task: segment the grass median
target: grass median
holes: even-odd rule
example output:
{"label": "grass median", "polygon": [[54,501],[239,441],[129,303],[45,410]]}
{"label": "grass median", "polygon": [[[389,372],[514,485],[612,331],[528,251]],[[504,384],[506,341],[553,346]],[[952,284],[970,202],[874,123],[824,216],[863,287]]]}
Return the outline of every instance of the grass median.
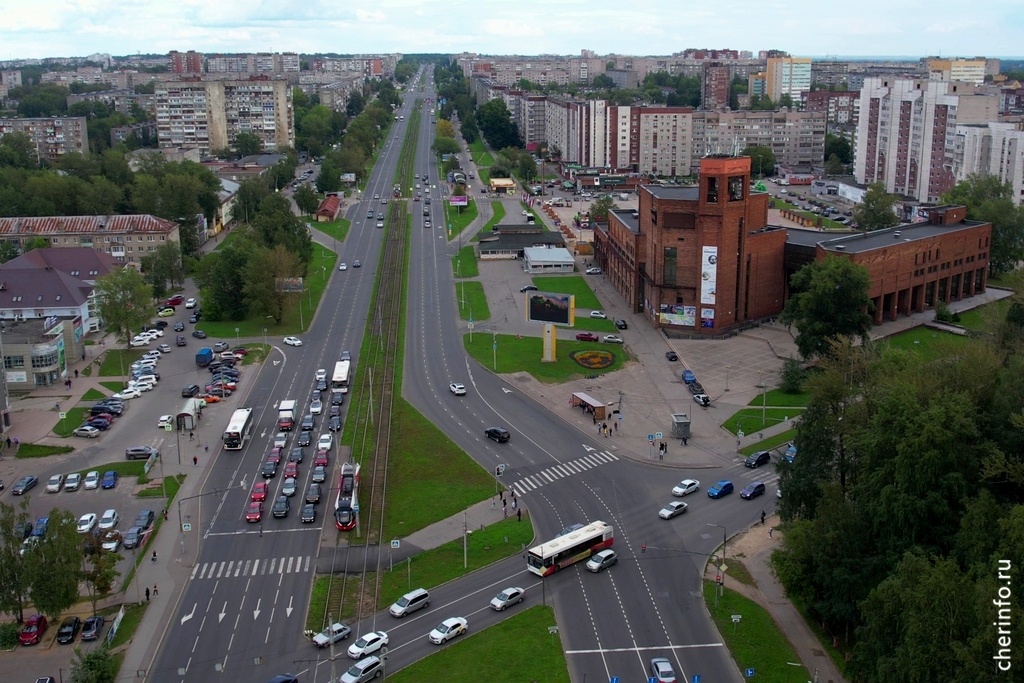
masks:
{"label": "grass median", "polygon": [[[527,372],[543,383],[562,383],[590,375],[605,374],[622,368],[629,359],[629,355],[622,345],[558,340],[556,361],[548,363],[540,362],[543,352],[543,343],[540,337],[518,337],[511,335],[495,335],[477,332],[463,335],[463,341],[466,349],[478,362],[495,372],[503,374],[522,372]],[[574,361],[569,355],[575,351],[604,351],[613,355],[613,361],[609,367],[598,369],[585,368]]]}
{"label": "grass median", "polygon": [[482,283],[475,281],[461,281],[456,284],[456,296],[459,306],[461,320],[481,321],[490,319],[491,315]]}

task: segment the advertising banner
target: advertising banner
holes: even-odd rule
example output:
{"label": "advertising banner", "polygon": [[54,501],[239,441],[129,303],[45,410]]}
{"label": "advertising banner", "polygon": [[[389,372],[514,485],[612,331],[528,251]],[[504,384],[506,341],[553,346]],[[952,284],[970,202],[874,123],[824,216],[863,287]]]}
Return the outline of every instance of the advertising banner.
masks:
{"label": "advertising banner", "polygon": [[700,304],[714,305],[716,301],[717,277],[717,247],[711,246],[704,246],[702,250],[701,283],[701,293]]}
{"label": "advertising banner", "polygon": [[468,196],[462,195],[453,195],[449,197],[449,202],[451,206],[468,206]]}

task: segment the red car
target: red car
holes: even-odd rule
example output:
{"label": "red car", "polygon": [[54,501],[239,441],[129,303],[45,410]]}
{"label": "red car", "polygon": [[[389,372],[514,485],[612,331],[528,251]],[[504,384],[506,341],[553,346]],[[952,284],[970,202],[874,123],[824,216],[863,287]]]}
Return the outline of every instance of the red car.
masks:
{"label": "red car", "polygon": [[292,477],[298,479],[299,473],[298,463],[294,462],[287,462],[285,467],[284,474],[284,478]]}
{"label": "red car", "polygon": [[19,641],[21,645],[26,646],[39,643],[48,626],[47,621],[45,616],[40,614],[34,614],[27,619],[19,635]]}
{"label": "red car", "polygon": [[268,461],[272,461],[276,464],[280,464],[282,457],[282,449],[276,447],[271,449],[268,453],[266,460]]}
{"label": "red car", "polygon": [[248,353],[247,348],[243,346],[239,346],[232,349],[231,348],[231,352],[237,357],[238,356],[245,357]]}
{"label": "red car", "polygon": [[165,306],[176,306],[181,305],[184,301],[184,297],[181,295],[175,295],[165,301]]}
{"label": "red car", "polygon": [[597,342],[599,337],[595,334],[586,332],[576,334],[576,340],[581,341]]}
{"label": "red car", "polygon": [[326,467],[329,463],[329,453],[326,449],[321,449],[316,452],[313,462],[314,466],[322,466]]}
{"label": "red car", "polygon": [[256,523],[261,521],[263,512],[263,505],[261,502],[251,501],[246,510],[245,517],[247,522],[252,523]]}
{"label": "red car", "polygon": [[253,486],[250,499],[254,502],[260,502],[265,501],[268,491],[268,484],[264,481],[256,481]]}

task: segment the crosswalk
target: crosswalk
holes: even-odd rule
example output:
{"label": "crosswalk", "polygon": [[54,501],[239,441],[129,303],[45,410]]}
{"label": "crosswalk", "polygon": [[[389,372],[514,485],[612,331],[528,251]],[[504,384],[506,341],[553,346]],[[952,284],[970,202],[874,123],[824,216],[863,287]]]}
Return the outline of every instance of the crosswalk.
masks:
{"label": "crosswalk", "polygon": [[606,450],[599,452],[594,452],[582,457],[547,467],[534,474],[525,476],[514,482],[510,486],[517,494],[521,494],[533,491],[560,479],[576,475],[601,465],[616,461],[620,458]]}
{"label": "crosswalk", "polygon": [[[741,461],[726,468],[718,479],[725,479],[732,480],[738,492],[748,483],[759,481],[763,483],[769,488],[777,486],[779,478],[778,470],[773,467],[768,465],[757,468],[749,468]],[[715,482],[707,482],[710,484]]]}
{"label": "crosswalk", "polygon": [[238,560],[229,560],[217,562],[207,562],[198,564],[194,567],[190,578],[194,580],[213,579],[245,578],[266,575],[304,573],[311,571],[312,563],[312,556],[306,555],[264,559]]}

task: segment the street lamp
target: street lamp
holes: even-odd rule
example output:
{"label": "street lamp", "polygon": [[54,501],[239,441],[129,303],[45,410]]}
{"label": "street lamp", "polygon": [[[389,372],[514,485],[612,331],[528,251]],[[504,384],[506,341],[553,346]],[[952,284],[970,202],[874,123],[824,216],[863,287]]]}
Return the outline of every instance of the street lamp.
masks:
{"label": "street lamp", "polygon": [[236,347],[240,346],[239,336],[240,328],[236,326],[235,328],[236,336]]}
{"label": "street lamp", "polygon": [[[723,531],[723,536],[722,551],[719,566],[719,574],[721,577],[721,583],[724,587],[724,572],[727,568],[725,564],[726,550],[726,544],[727,536],[726,527],[722,525],[711,523],[706,523],[707,526],[721,528]],[[717,594],[717,588],[716,590],[716,596]]]}
{"label": "street lamp", "polygon": [[764,370],[758,371],[760,378],[760,385],[762,393],[762,429],[764,429],[766,421],[766,386],[764,378]]}
{"label": "street lamp", "polygon": [[267,329],[268,328],[264,327],[262,328],[264,339],[264,345],[266,348],[267,344]]}
{"label": "street lamp", "polygon": [[726,383],[725,390],[727,393],[730,389],[729,388],[729,381],[731,365],[727,365],[725,366],[727,374],[726,377]]}

